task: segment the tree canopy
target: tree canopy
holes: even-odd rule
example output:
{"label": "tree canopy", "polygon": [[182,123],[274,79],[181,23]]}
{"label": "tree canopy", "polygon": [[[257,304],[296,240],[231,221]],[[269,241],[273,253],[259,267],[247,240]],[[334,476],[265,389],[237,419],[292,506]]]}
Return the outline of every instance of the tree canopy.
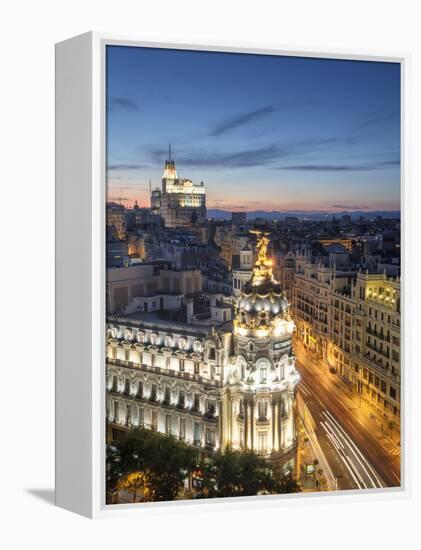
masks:
{"label": "tree canopy", "polygon": [[219,452],[204,460],[201,466],[203,477],[203,485],[201,493],[203,497],[217,497],[250,496],[260,494],[269,494],[289,492],[297,492],[299,488],[295,481],[289,478],[282,478],[269,463],[252,451],[236,451],[228,450],[223,453]]}
{"label": "tree canopy", "polygon": [[153,501],[174,500],[182,487],[188,473],[196,467],[198,460],[198,453],[196,449],[170,436],[165,436],[157,432],[141,428],[134,428],[120,441],[114,442],[107,447],[107,488],[111,490],[124,486],[124,480],[131,474],[141,472],[148,488],[147,494],[144,499]]}
{"label": "tree canopy", "polygon": [[254,452],[228,450],[201,457],[197,449],[171,436],[164,435],[144,428],[134,428],[121,440],[115,441],[107,446],[107,490],[112,491],[124,490],[133,494],[133,503],[138,496],[144,501],[164,501],[177,499],[188,476],[194,472],[200,481],[196,490],[196,498],[210,498],[298,492],[300,488],[294,479],[280,475],[271,465]]}

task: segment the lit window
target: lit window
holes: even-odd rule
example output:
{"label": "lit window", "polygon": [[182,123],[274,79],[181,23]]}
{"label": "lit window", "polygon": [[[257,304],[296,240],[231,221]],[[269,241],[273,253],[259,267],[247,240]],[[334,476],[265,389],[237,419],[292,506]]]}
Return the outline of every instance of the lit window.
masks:
{"label": "lit window", "polygon": [[259,419],[266,419],[267,417],[267,402],[265,401],[263,402],[259,402],[258,405],[258,413]]}
{"label": "lit window", "polygon": [[267,433],[265,432],[259,432],[258,435],[258,449],[259,453],[264,454],[268,453],[267,452]]}

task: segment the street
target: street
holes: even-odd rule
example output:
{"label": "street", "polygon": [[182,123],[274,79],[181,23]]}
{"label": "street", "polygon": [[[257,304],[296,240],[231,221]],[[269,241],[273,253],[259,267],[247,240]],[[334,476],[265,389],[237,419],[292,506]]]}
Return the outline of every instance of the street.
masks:
{"label": "street", "polygon": [[301,351],[297,357],[297,368],[301,377],[298,387],[299,395],[305,403],[314,421],[314,437],[328,465],[327,477],[334,478],[337,489],[359,489],[400,486],[400,455],[398,447],[391,442],[373,422],[369,415],[360,407],[338,386],[337,377],[316,367],[309,357]]}

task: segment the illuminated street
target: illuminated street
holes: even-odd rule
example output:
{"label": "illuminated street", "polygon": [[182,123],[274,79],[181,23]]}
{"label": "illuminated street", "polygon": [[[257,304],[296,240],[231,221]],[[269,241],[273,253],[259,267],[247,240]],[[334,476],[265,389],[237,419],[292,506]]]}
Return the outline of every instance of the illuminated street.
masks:
{"label": "illuminated street", "polygon": [[314,421],[314,435],[328,465],[325,475],[332,485],[340,489],[359,489],[398,486],[400,482],[400,459],[398,447],[377,428],[373,421],[361,407],[340,389],[337,377],[316,367],[301,351],[297,364],[301,377],[298,391]]}

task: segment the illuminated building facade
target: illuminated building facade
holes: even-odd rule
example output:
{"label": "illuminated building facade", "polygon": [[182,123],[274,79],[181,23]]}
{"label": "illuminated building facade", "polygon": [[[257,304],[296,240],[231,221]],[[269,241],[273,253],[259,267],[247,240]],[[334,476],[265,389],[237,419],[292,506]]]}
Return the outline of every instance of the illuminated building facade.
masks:
{"label": "illuminated building facade", "polygon": [[298,380],[291,344],[291,337],[294,326],[289,315],[289,306],[281,287],[272,274],[271,261],[266,258],[267,237],[263,234],[258,241],[258,258],[253,268],[250,281],[244,285],[236,302],[234,322],[212,318],[212,324],[195,317],[189,309],[194,300],[187,296],[187,323],[164,320],[150,312],[140,311],[121,316],[108,316],[107,323],[107,400],[108,439],[122,438],[129,427],[140,425],[175,436],[208,453],[218,449],[251,449],[289,471],[294,469],[296,443],[294,395]]}
{"label": "illuminated building facade", "polygon": [[126,237],[126,210],[124,206],[120,204],[114,203],[107,203],[106,212],[106,219],[107,233],[109,237],[114,240],[118,240],[123,241]]}
{"label": "illuminated building facade", "polygon": [[273,276],[271,260],[267,258],[267,248],[269,241],[266,234],[258,233],[258,256],[253,268],[251,280],[244,285],[236,302],[236,312],[233,329],[233,352],[229,366],[224,373],[223,398],[223,421],[222,444],[236,448],[251,449],[275,462],[279,462],[292,470],[294,461],[296,436],[295,435],[294,402],[296,385],[298,381],[291,339],[294,326],[289,314],[289,306],[282,287]]}
{"label": "illuminated building facade", "polygon": [[308,262],[300,271],[295,273],[293,285],[292,312],[297,327],[296,338],[319,357],[320,361],[339,375],[350,388],[373,406],[385,423],[398,429],[400,422],[400,282],[398,277],[389,277],[383,273],[371,273],[353,270],[339,271],[334,268]]}
{"label": "illuminated building facade", "polygon": [[190,179],[179,179],[176,168],[175,161],[171,159],[171,147],[169,153],[169,159],[165,161],[165,166],[162,181],[162,191],[160,199],[159,212],[163,218],[166,227],[187,227],[205,222],[207,217],[206,204],[206,193],[204,183],[194,184]]}

